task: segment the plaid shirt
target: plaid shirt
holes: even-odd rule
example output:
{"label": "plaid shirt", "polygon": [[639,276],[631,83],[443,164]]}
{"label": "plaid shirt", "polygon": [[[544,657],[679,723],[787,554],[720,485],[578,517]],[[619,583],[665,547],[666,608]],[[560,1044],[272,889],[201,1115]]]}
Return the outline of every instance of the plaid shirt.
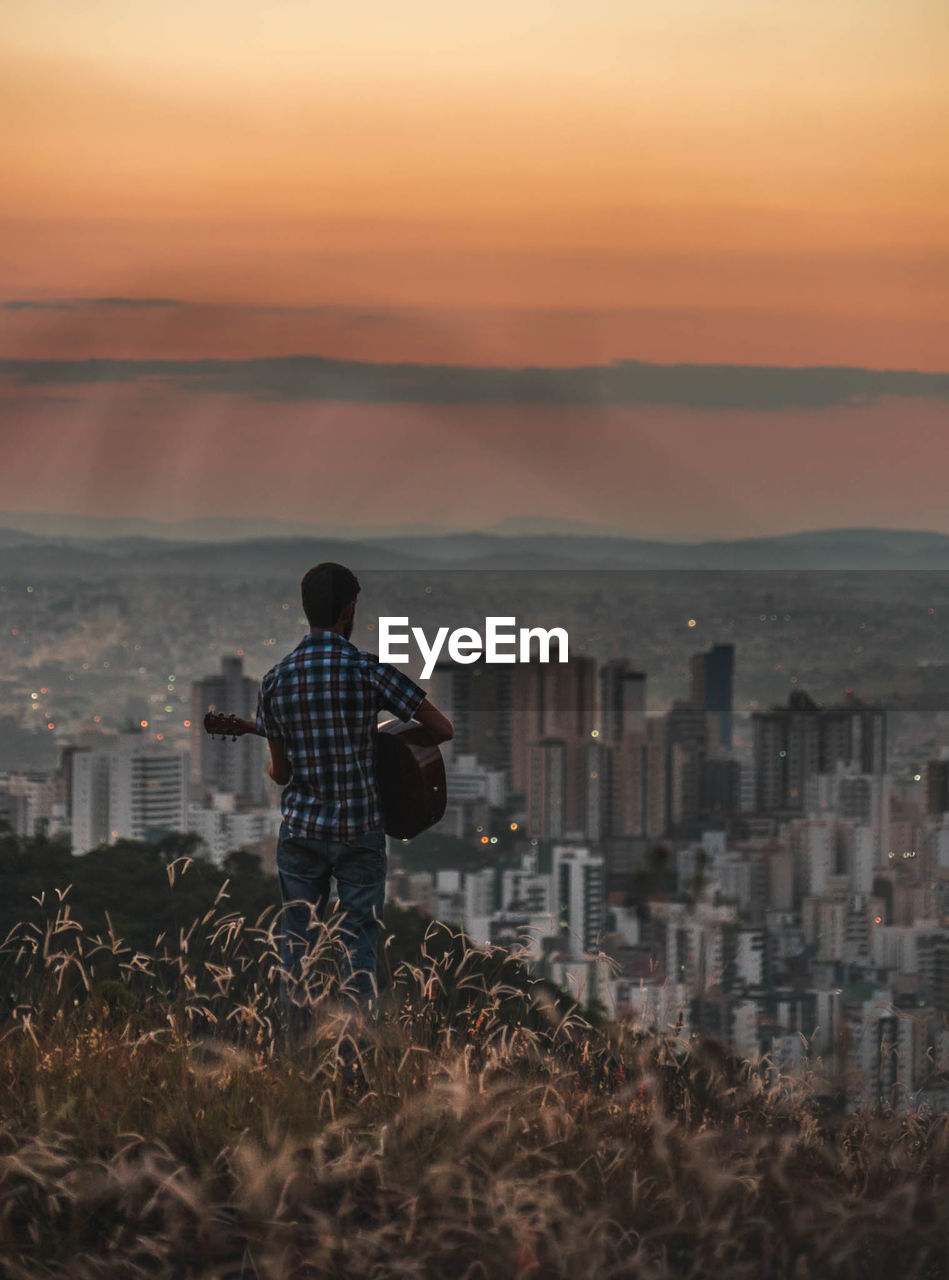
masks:
{"label": "plaid shirt", "polygon": [[269,739],[283,744],[291,766],[291,778],[281,795],[281,810],[292,834],[346,841],[381,827],[383,822],[375,776],[374,736],[379,710],[384,707],[404,721],[411,719],[427,695],[420,687],[394,667],[359,649],[334,631],[308,632],[299,645],[262,678],[256,717],[258,731]]}

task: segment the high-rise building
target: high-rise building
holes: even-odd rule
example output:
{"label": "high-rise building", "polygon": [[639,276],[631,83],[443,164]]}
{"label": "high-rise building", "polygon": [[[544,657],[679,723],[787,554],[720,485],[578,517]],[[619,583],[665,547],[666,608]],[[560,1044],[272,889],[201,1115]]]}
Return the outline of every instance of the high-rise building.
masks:
{"label": "high-rise building", "polygon": [[255,719],[259,683],[243,674],[243,659],[238,656],[222,657],[220,674],[208,676],[192,685],[191,741],[192,745],[192,782],[210,790],[238,795],[258,804],[268,799],[264,739],[249,733],[236,741],[208,735],[203,726],[204,716],[210,710],[244,719]]}
{"label": "high-rise building", "polygon": [[189,755],[145,738],[141,733],[127,732],[107,748],[76,752],[72,758],[72,844],[74,853],[84,853],[102,843],[111,843],[122,838],[141,840],[157,839],[168,833],[187,831]]}
{"label": "high-rise building", "polygon": [[534,662],[522,664],[514,669],[512,720],[512,771],[514,792],[536,793],[536,765],[533,759],[535,743],[555,739],[563,744],[563,823],[561,833],[582,836],[586,828],[588,792],[587,746],[599,738],[596,660],[588,655],[572,655],[568,664]]}
{"label": "high-rise building", "polygon": [[701,822],[702,812],[704,766],[708,753],[708,724],[705,711],[694,707],[690,702],[676,701],[665,717],[667,764],[667,814],[670,828],[690,828]]}
{"label": "high-rise building", "polygon": [[788,705],[753,714],[756,788],[758,811],[804,811],[807,781],[813,774],[834,772],[839,764],[856,768],[861,774],[882,774],[886,767],[885,712],[852,697],[842,706],[820,708],[804,691],[796,690],[790,695]]}
{"label": "high-rise building", "polygon": [[708,713],[715,730],[712,736],[712,746],[729,748],[732,743],[734,662],[735,646],[731,644],[716,644],[707,652],[695,654],[691,661],[693,706]]}
{"label": "high-rise building", "polygon": [[528,835],[540,839],[562,839],[567,831],[566,797],[567,792],[568,745],[563,739],[544,738],[530,746],[530,777],[527,795],[528,807]]}
{"label": "high-rise building", "polygon": [[71,842],[74,853],[81,854],[101,844],[110,842],[110,793],[111,759],[109,751],[100,748],[75,751],[71,758],[72,776],[70,790]]}
{"label": "high-rise building", "polygon": [[820,730],[820,708],[805,692],[796,690],[790,695],[787,707],[776,707],[768,712],[757,712],[752,715],[754,745],[757,807],[759,811],[803,811],[805,804],[805,783],[810,776],[821,771]]}
{"label": "high-rise building", "polygon": [[824,708],[821,713],[821,770],[830,773],[838,762],[856,766],[858,772],[865,774],[883,774],[886,770],[886,720],[884,711],[864,702],[853,694],[848,694],[843,705]]}
{"label": "high-rise building", "polygon": [[604,801],[605,809],[603,834],[610,837],[627,838],[656,838],[664,833],[666,825],[666,758],[665,719],[661,717],[647,717],[643,733],[627,733],[620,741],[608,744],[604,764],[606,772]]}
{"label": "high-rise building", "polygon": [[455,755],[474,755],[485,768],[503,771],[510,785],[513,769],[512,746],[512,724],[513,672],[510,666],[486,663],[483,659],[471,664],[437,663],[429,685],[430,698],[454,724],[454,738],[441,747],[447,765]]}
{"label": "high-rise building", "polygon": [[32,836],[42,833],[51,835],[63,828],[65,813],[59,779],[40,771],[27,769],[0,775],[0,818],[4,818],[17,835]]}
{"label": "high-rise building", "polygon": [[627,659],[610,659],[600,670],[600,736],[608,742],[619,742],[628,734],[644,735],[646,727],[646,678],[645,673],[631,669]]}
{"label": "high-rise building", "polygon": [[605,870],[602,857],[593,854],[589,848],[566,845],[554,845],[551,855],[554,899],[565,951],[575,956],[594,949],[603,931],[605,919]]}
{"label": "high-rise building", "polygon": [[926,764],[925,783],[925,804],[927,813],[938,816],[949,812],[949,760],[931,760]]}
{"label": "high-rise building", "polygon": [[[599,738],[596,660],[588,655],[571,655],[568,663],[524,663],[514,667],[512,714],[512,758],[513,790],[526,793],[530,769],[530,753],[532,744],[545,737],[557,737],[574,747],[589,740],[595,734]],[[577,814],[582,806],[582,779],[583,763],[575,751],[571,751],[569,808]]]}

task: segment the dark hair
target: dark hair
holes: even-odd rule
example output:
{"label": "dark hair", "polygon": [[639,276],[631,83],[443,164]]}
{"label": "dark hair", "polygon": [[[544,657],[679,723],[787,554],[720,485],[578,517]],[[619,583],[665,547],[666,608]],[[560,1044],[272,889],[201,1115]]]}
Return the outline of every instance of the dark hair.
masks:
{"label": "dark hair", "polygon": [[334,626],[346,605],[355,600],[360,590],[360,585],[354,574],[342,565],[332,562],[324,562],[313,567],[304,576],[301,586],[303,609],[311,628],[329,629]]}

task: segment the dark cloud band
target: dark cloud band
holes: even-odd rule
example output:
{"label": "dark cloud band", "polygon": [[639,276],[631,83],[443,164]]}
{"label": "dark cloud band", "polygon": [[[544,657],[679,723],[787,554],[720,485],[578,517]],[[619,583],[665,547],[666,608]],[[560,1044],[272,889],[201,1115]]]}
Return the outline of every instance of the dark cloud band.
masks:
{"label": "dark cloud band", "polygon": [[240,360],[0,360],[0,372],[19,384],[44,387],[158,381],[196,393],[222,393],[266,401],[305,402],[500,404],[584,406],[679,406],[702,410],[820,408],[868,403],[887,397],[949,399],[949,373],[834,367],[795,368],[730,365],[665,365],[623,360],[602,366],[505,368],[358,362],[303,355]]}
{"label": "dark cloud band", "polygon": [[188,305],[178,300],[166,298],[143,298],[115,296],[111,297],[67,298],[42,300],[22,299],[10,299],[0,304],[0,309],[10,311],[44,310],[73,311],[89,308],[101,308],[106,307],[136,309],[143,309]]}

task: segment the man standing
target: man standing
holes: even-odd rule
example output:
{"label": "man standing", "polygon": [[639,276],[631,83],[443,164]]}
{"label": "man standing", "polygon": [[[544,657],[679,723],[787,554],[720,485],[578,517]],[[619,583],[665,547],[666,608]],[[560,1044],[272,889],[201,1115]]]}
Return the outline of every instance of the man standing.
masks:
{"label": "man standing", "polygon": [[329,561],[311,568],[302,580],[302,604],[311,629],[298,646],[262,678],[255,727],[268,741],[271,754],[270,777],[283,787],[281,806],[283,817],[277,844],[277,866],[283,905],[281,993],[292,1032],[306,1022],[304,958],[327,911],[330,877],[335,877],[342,916],[344,959],[341,974],[343,995],[364,1008],[376,991],[376,946],[381,925],[387,866],[386,841],[375,773],[374,734],[380,710],[387,709],[404,721],[415,718],[440,742],[452,738],[453,726],[408,676],[350,643],[359,584],[350,570]]}

